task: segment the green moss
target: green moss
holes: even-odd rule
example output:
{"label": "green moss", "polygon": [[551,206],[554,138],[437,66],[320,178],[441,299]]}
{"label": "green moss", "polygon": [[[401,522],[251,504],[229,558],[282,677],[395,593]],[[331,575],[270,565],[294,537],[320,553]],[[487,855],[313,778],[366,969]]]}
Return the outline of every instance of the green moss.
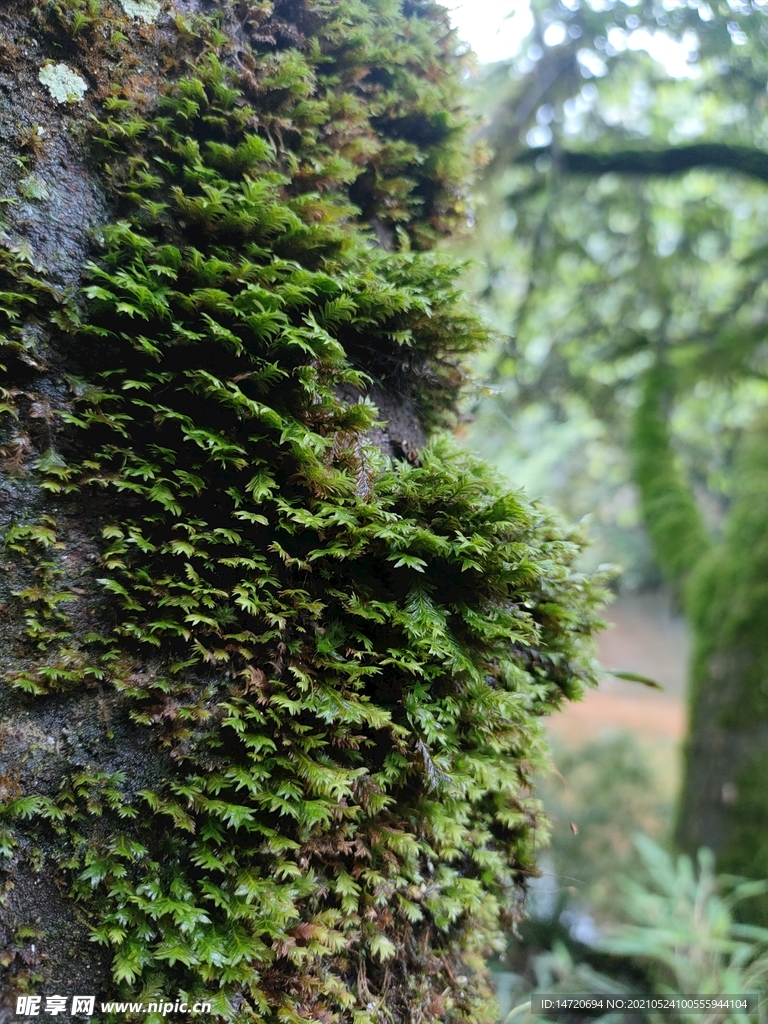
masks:
{"label": "green moss", "polygon": [[[733,874],[762,879],[768,874],[768,851],[758,835],[768,809],[768,760],[764,743],[768,718],[768,594],[765,587],[768,576],[768,460],[766,456],[766,422],[762,419],[753,424],[743,440],[735,476],[738,486],[726,522],[726,538],[698,564],[688,586],[687,603],[695,633],[690,693],[690,732],[685,751],[686,769],[677,834],[685,848],[705,844],[715,848],[720,869]],[[768,902],[762,897],[746,904],[743,913],[753,923],[768,923]]]}
{"label": "green moss", "polygon": [[663,407],[670,389],[669,368],[657,367],[647,374],[641,402],[636,412],[632,439],[634,462],[634,479],[639,488],[642,513],[663,575],[677,595],[681,596],[690,573],[711,545],[689,484],[685,478],[674,453]]}
{"label": "green moss", "polygon": [[768,496],[768,464],[765,420],[758,420],[745,436],[739,456],[734,499],[726,521],[726,539],[700,567],[690,585],[689,604],[698,639],[695,655],[695,687],[710,674],[713,656],[734,654],[738,663],[732,684],[736,689],[726,695],[725,708],[719,713],[719,724],[731,729],[755,729],[768,715],[768,694],[764,682],[768,675]]}
{"label": "green moss", "polygon": [[[738,876],[763,880],[768,872],[768,839],[764,825],[766,810],[766,787],[768,783],[768,756],[764,749],[750,755],[734,778],[734,791],[736,798],[727,808],[727,826],[729,841],[720,852],[718,864],[723,872]],[[755,895],[745,906],[739,916],[753,923],[768,925],[768,895],[764,892]]]}
{"label": "green moss", "polygon": [[[677,836],[682,848],[693,854],[703,845],[715,849],[720,870],[763,879],[768,872],[764,843],[753,843],[755,827],[768,814],[765,737],[768,714],[768,547],[768,469],[765,422],[756,422],[745,437],[734,478],[738,485],[726,523],[726,540],[714,546],[709,542],[689,485],[685,482],[673,454],[668,431],[660,412],[668,382],[664,369],[650,374],[635,425],[636,480],[640,486],[643,512],[662,570],[683,601],[693,631],[693,651],[689,691],[689,731],[684,754],[684,782],[678,815]],[[765,901],[750,901],[744,912],[754,921],[767,922]]]}
{"label": "green moss", "polygon": [[[37,478],[61,516],[87,507],[98,525],[101,632],[88,632],[74,622],[57,523],[32,514],[5,536],[8,555],[31,567],[48,543],[47,570],[35,588],[18,589],[34,654],[6,678],[44,701],[55,691],[107,686],[124,702],[146,748],[168,753],[166,776],[139,789],[129,774],[85,765],[70,772],[56,797],[23,793],[5,806],[8,856],[14,856],[17,821],[57,857],[99,943],[112,953],[114,992],[149,998],[159,991],[213,998],[217,1018],[242,1021],[491,1021],[495,1015],[481,966],[520,899],[542,825],[530,782],[544,755],[539,720],[590,681],[596,588],[571,568],[580,542],[443,440],[431,443],[414,464],[392,464],[369,440],[378,412],[362,398],[369,380],[402,392],[432,427],[450,421],[462,354],[484,339],[484,328],[460,301],[456,266],[423,248],[458,217],[459,113],[449,113],[457,87],[439,61],[453,47],[440,7],[379,1],[301,7],[304,42],[236,71],[221,20],[194,23],[202,51],[193,67],[163,90],[156,109],[115,96],[99,129],[117,209],[65,337],[71,397],[50,455],[36,465]],[[262,4],[239,15],[257,42],[273,14]],[[402,242],[397,252],[373,244],[380,229]]]}

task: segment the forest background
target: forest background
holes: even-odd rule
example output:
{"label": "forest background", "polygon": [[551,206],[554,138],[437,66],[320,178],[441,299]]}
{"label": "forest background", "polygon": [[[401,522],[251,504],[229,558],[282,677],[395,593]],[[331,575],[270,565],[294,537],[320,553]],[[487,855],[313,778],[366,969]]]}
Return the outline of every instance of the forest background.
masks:
{"label": "forest background", "polygon": [[[472,237],[460,250],[474,259],[468,285],[498,330],[496,346],[476,361],[463,438],[533,496],[545,496],[570,522],[584,520],[591,542],[587,565],[616,564],[620,620],[636,639],[634,650],[607,644],[607,653],[630,661],[606,666],[638,677],[612,686],[632,687],[648,661],[642,640],[683,666],[690,637],[685,744],[669,741],[672,701],[647,704],[651,723],[599,729],[593,716],[586,741],[562,726],[554,733],[554,774],[544,795],[554,830],[521,945],[499,964],[502,1007],[535,983],[570,991],[653,980],[677,989],[711,985],[733,956],[718,942],[733,937],[734,918],[765,926],[768,904],[756,885],[739,907],[718,902],[712,864],[704,854],[697,883],[690,861],[663,852],[714,850],[718,871],[753,879],[768,877],[768,689],[768,623],[765,603],[768,523],[766,213],[768,102],[768,6],[762,2],[536,0],[508,4],[505,30],[485,48],[493,59],[521,35],[514,56],[478,68],[473,91],[487,162],[475,190]],[[696,901],[712,898],[729,923],[711,932],[697,916]],[[471,22],[460,8],[459,31]]]}

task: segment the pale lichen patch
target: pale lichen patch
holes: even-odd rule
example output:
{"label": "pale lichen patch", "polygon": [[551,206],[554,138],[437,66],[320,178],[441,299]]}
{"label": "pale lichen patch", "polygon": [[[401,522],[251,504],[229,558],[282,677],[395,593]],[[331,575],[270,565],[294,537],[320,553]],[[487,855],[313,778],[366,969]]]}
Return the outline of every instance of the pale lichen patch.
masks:
{"label": "pale lichen patch", "polygon": [[158,0],[120,0],[120,3],[127,16],[138,18],[147,23],[154,23],[157,19],[160,13],[160,5]]}
{"label": "pale lichen patch", "polygon": [[80,103],[88,87],[84,79],[67,65],[63,63],[48,63],[41,68],[38,77],[40,83],[46,87],[54,100],[58,103]]}

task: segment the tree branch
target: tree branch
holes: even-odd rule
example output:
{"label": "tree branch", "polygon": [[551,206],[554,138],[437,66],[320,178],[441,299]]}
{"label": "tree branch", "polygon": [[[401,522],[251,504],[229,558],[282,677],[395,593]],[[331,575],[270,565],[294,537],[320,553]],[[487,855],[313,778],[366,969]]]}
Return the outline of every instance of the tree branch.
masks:
{"label": "tree branch", "polygon": [[699,167],[730,170],[763,181],[768,181],[768,153],[751,147],[716,143],[702,143],[659,150],[643,149],[628,149],[602,153],[555,150],[551,146],[530,148],[518,157],[518,163],[533,163],[542,155],[553,156],[562,172],[596,176],[610,172],[621,174],[672,176]]}
{"label": "tree branch", "polygon": [[641,402],[635,414],[631,442],[634,481],[639,490],[642,514],[660,569],[678,597],[682,596],[687,578],[711,545],[702,516],[697,506],[692,488],[675,457],[668,423],[663,411],[664,393],[669,384],[668,370],[658,365],[646,374]]}

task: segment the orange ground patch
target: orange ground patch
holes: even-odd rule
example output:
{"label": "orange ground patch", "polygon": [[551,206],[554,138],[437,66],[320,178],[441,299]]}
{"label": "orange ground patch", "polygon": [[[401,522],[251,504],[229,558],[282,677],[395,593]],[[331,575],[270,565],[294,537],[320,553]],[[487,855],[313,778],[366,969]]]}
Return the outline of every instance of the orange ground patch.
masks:
{"label": "orange ground patch", "polygon": [[[625,730],[640,734],[643,738],[681,741],[685,733],[685,707],[680,699],[659,694],[643,695],[615,692],[611,683],[611,688],[589,692],[583,701],[569,705],[549,720],[548,727],[553,736],[566,741],[570,744],[578,744],[591,740],[608,731],[620,731]],[[626,683],[628,689],[636,684]]]}
{"label": "orange ground patch", "polygon": [[636,673],[651,678],[665,688],[661,691],[606,675],[598,690],[588,692],[583,701],[569,705],[549,720],[548,726],[553,738],[575,745],[590,741],[609,731],[630,731],[645,740],[679,743],[685,736],[686,716],[684,696],[690,641],[683,621],[671,613],[667,602],[661,594],[623,595],[606,609],[605,616],[611,625],[598,637],[599,659],[606,669]]}

